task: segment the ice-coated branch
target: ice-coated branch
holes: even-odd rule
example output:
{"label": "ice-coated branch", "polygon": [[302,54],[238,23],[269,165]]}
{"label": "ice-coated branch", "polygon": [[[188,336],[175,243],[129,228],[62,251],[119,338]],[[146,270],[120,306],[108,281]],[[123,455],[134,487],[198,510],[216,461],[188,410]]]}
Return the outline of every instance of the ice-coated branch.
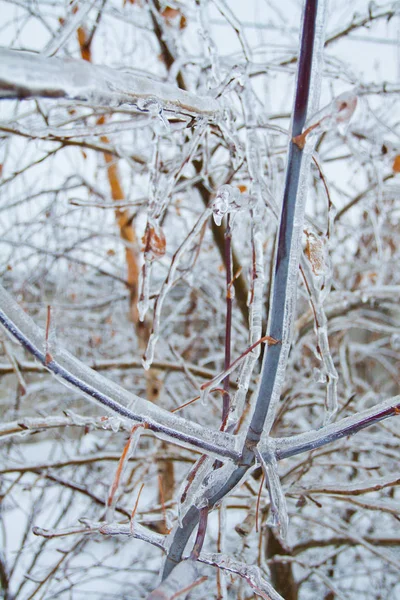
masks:
{"label": "ice-coated branch", "polygon": [[83,60],[66,59],[55,57],[47,57],[30,52],[0,48],[0,99],[19,99],[39,97],[52,98],[60,98],[105,107],[115,107],[125,104],[135,106],[139,111],[160,113],[162,112],[183,115],[213,117],[218,113],[219,107],[218,102],[211,97],[204,97],[187,92],[175,86],[104,66],[93,65]]}
{"label": "ice-coated branch", "polygon": [[62,348],[55,344],[46,349],[45,334],[19,306],[2,286],[0,286],[0,324],[30,353],[65,385],[123,419],[144,424],[150,430],[164,438],[173,440],[182,445],[201,449],[206,453],[235,460],[239,459],[240,454],[236,449],[235,437],[227,433],[211,430],[185,420],[126,390],[92,370]]}
{"label": "ice-coated branch", "polygon": [[278,438],[274,441],[276,458],[279,460],[315,449],[340,439],[354,434],[389,417],[400,415],[400,396],[396,396],[353,416],[347,417],[335,423],[326,426],[320,429],[293,436],[288,438]]}
{"label": "ice-coated branch", "polygon": [[[300,253],[300,243],[304,213],[304,206],[307,187],[306,183],[312,152],[312,148],[302,148],[291,141],[289,147],[284,194],[281,212],[275,261],[274,277],[271,294],[271,308],[269,318],[269,335],[283,343],[267,348],[264,358],[259,389],[255,407],[247,435],[247,444],[254,445],[258,443],[265,427],[269,431],[274,419],[274,409],[279,397],[292,338],[293,320],[295,315],[298,269]],[[292,138],[302,134],[308,112],[313,112],[317,93],[319,72],[321,68],[323,39],[325,16],[325,1],[306,0],[303,19],[303,23],[292,127]],[[315,97],[309,101],[310,94]]]}
{"label": "ice-coated branch", "polygon": [[260,568],[255,565],[247,565],[233,558],[224,556],[224,555],[215,553],[215,554],[202,553],[199,558],[199,561],[208,564],[217,566],[219,568],[238,575],[247,581],[256,594],[265,600],[284,600],[280,594],[272,587],[272,585],[263,578]]}
{"label": "ice-coated branch", "polygon": [[31,434],[35,434],[39,432],[54,428],[59,428],[75,426],[78,427],[118,431],[118,429],[129,432],[131,428],[128,422],[124,422],[118,419],[117,421],[112,417],[110,418],[86,416],[77,415],[71,411],[65,411],[65,416],[28,417],[0,424],[0,440],[16,435],[25,436]]}
{"label": "ice-coated branch", "polygon": [[152,531],[135,521],[133,529],[130,524],[120,524],[116,522],[111,523],[107,523],[103,521],[97,522],[93,522],[85,518],[80,520],[81,524],[77,526],[72,526],[62,529],[46,529],[35,526],[32,531],[34,535],[46,538],[63,537],[71,535],[88,534],[99,533],[108,536],[126,536],[141,540],[151,544],[165,551],[165,536]]}

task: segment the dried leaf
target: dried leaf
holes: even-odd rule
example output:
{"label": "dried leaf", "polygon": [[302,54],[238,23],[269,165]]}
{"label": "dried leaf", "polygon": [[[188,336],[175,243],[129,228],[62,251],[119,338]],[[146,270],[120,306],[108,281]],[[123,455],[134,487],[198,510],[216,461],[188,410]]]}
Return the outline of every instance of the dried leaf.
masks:
{"label": "dried leaf", "polygon": [[162,228],[158,224],[154,222],[148,224],[145,234],[142,238],[142,241],[144,245],[144,251],[150,254],[154,258],[160,258],[165,255],[166,249],[166,240],[165,235]]}
{"label": "dried leaf", "polygon": [[323,241],[314,235],[306,232],[307,238],[305,250],[305,253],[311,264],[312,270],[315,275],[320,275],[324,272],[325,264],[325,250]]}
{"label": "dried leaf", "polygon": [[175,20],[179,19],[179,29],[183,29],[187,26],[187,22],[186,18],[179,9],[175,9],[171,7],[167,6],[162,12],[161,14],[164,19],[168,25],[172,25]]}

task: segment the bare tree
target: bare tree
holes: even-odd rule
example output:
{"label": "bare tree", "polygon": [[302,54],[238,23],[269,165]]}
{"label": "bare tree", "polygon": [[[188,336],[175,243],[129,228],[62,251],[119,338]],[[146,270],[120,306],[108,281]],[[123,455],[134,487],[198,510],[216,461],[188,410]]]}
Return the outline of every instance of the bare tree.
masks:
{"label": "bare tree", "polygon": [[400,413],[399,238],[398,173],[400,169],[398,108],[399,78],[398,7],[393,3],[349,6],[318,0],[282,4],[271,0],[255,0],[248,4],[218,0],[28,0],[0,1],[0,236],[2,284],[0,291],[1,353],[1,518],[0,585],[5,600],[96,597],[100,599],[261,598],[276,600],[394,598],[400,592],[398,435],[393,417]]}

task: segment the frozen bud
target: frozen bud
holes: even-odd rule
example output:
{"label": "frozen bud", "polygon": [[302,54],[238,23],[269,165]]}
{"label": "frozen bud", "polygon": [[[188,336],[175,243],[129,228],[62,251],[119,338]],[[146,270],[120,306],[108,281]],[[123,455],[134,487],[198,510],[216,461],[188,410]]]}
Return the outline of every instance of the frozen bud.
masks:
{"label": "frozen bud", "polygon": [[161,130],[157,131],[159,134],[163,133],[162,129],[164,129],[168,131],[170,130],[169,122],[165,117],[162,105],[156,98],[139,98],[136,103],[137,107],[141,112],[145,112],[149,114],[153,117],[158,119],[158,121],[162,126]]}
{"label": "frozen bud", "polygon": [[313,372],[313,376],[315,383],[321,384],[326,383],[327,379],[326,378],[326,374],[321,370],[317,368],[314,368]]}
{"label": "frozen bud", "polygon": [[315,125],[314,126],[320,131],[327,131],[331,129],[336,125],[349,122],[357,106],[357,95],[353,90],[348,92],[345,92],[337,97],[327,106],[317,113],[312,120]]}
{"label": "frozen bud", "polygon": [[235,214],[240,211],[252,208],[256,205],[256,199],[248,194],[242,193],[240,191],[237,187],[226,184],[219,188],[215,199],[211,206],[214,220],[217,225],[221,224],[223,218],[227,213],[231,213]]}
{"label": "frozen bud", "polygon": [[356,108],[358,99],[355,91],[351,90],[343,93],[336,98],[312,117],[307,123],[303,133],[293,138],[294,143],[301,148],[304,148],[308,134],[316,134],[333,129],[343,123],[349,122]]}
{"label": "frozen bud", "polygon": [[395,350],[400,350],[400,334],[393,334],[390,339],[391,347]]}
{"label": "frozen bud", "polygon": [[336,98],[334,102],[336,117],[336,122],[339,123],[344,122],[348,122],[351,118],[356,108],[358,99],[354,92],[345,92]]}
{"label": "frozen bud", "polygon": [[216,197],[212,205],[213,216],[215,223],[220,226],[223,218],[229,211],[230,204],[232,204],[234,197],[240,193],[236,187],[236,189],[229,185],[224,185],[219,188]]}

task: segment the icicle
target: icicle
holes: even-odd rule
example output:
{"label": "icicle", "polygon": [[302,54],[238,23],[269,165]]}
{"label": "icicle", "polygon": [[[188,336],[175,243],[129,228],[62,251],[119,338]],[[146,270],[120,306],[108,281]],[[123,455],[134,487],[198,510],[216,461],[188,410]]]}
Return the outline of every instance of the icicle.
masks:
{"label": "icicle", "polygon": [[[338,405],[337,392],[338,374],[331,354],[328,335],[328,323],[323,304],[324,298],[329,291],[329,286],[325,286],[325,278],[328,262],[328,257],[326,248],[321,240],[315,241],[317,236],[308,234],[305,255],[301,257],[301,271],[303,275],[315,318],[315,331],[317,336],[318,358],[321,360],[322,366],[321,370],[317,369],[316,378],[317,383],[326,383],[325,413],[325,424],[329,423],[337,412]],[[309,240],[314,240],[311,245]]]}
{"label": "icicle", "polygon": [[[209,34],[209,17],[206,13],[206,9],[208,4],[208,0],[205,0],[197,4],[199,13],[198,14],[200,25],[200,30],[199,32],[204,41],[208,55],[210,59],[211,67],[210,71],[212,78],[212,85],[218,84],[220,81],[220,65],[217,46]],[[205,73],[208,75],[208,68]]]}
{"label": "icicle", "polygon": [[211,467],[214,461],[213,457],[207,457],[203,454],[190,470],[182,484],[178,495],[179,499],[178,508],[178,518],[179,526],[182,527],[182,522],[189,508],[193,505],[196,494],[203,481],[204,477]]}
{"label": "icicle", "polygon": [[142,267],[139,278],[139,293],[138,308],[139,318],[141,322],[143,322],[149,307],[150,283],[151,276],[152,264],[150,260],[146,260],[145,256],[145,261]]}
{"label": "icicle", "polygon": [[274,454],[270,449],[261,454],[256,447],[255,454],[262,467],[269,493],[270,499],[270,514],[268,524],[272,527],[276,527],[282,540],[285,542],[287,538],[288,528],[288,517],[285,497],[282,489],[278,472],[278,465]]}
{"label": "icicle", "polygon": [[244,159],[242,145],[238,135],[236,126],[233,122],[232,116],[229,110],[225,110],[222,118],[218,121],[218,126],[222,133],[230,151],[230,157],[232,161],[233,170],[236,171],[241,167]]}
{"label": "icicle", "polygon": [[[207,208],[200,217],[193,228],[176,252],[172,260],[168,274],[162,286],[158,297],[155,302],[153,320],[153,327],[143,359],[144,368],[149,368],[154,358],[154,350],[160,334],[161,318],[161,313],[164,301],[168,293],[175,281],[175,274],[180,261],[182,257],[192,244],[195,238],[200,232],[204,224],[209,217],[211,210]],[[138,308],[142,306],[139,301]],[[143,300],[146,296],[143,293]],[[148,290],[147,297],[148,299]]]}

